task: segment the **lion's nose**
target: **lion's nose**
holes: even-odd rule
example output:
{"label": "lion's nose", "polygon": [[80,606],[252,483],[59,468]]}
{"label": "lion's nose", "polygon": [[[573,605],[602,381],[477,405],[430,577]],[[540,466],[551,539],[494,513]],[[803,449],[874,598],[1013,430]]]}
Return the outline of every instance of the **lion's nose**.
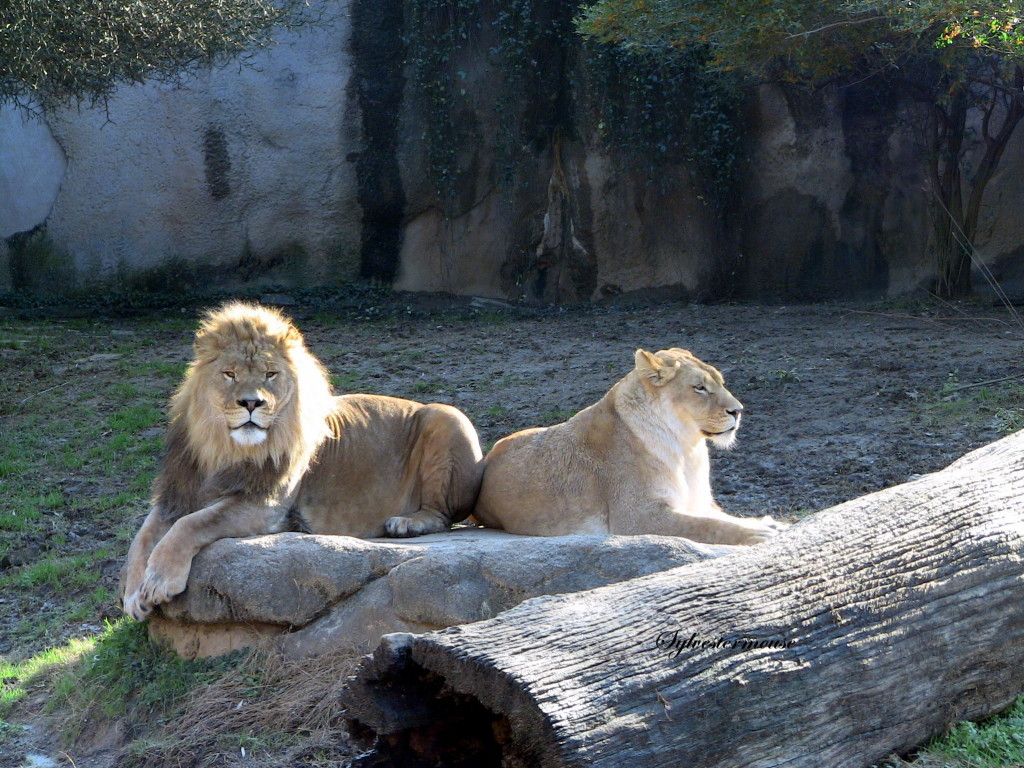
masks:
{"label": "lion's nose", "polygon": [[731,410],[727,410],[727,413],[732,416],[738,418],[742,414],[744,409],[741,407]]}
{"label": "lion's nose", "polygon": [[256,409],[266,404],[266,401],[258,398],[251,399],[241,399],[237,401],[237,404],[247,409],[250,414]]}

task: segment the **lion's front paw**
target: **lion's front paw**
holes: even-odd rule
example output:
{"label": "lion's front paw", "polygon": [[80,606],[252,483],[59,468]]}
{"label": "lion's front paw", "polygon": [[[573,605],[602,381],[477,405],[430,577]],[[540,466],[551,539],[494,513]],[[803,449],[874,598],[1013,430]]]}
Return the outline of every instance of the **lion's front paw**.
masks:
{"label": "lion's front paw", "polygon": [[446,526],[431,516],[419,512],[410,516],[395,516],[388,519],[385,523],[386,536],[400,538],[412,537],[440,532],[446,530]]}
{"label": "lion's front paw", "polygon": [[144,603],[139,590],[135,590],[123,600],[123,610],[126,615],[137,621],[143,621],[149,616],[155,606]]}
{"label": "lion's front paw", "polygon": [[124,600],[124,612],[137,621],[141,621],[148,617],[156,606],[167,602],[177,595],[185,591],[187,583],[188,572],[173,574],[162,574],[147,568],[146,576],[141,586]]}

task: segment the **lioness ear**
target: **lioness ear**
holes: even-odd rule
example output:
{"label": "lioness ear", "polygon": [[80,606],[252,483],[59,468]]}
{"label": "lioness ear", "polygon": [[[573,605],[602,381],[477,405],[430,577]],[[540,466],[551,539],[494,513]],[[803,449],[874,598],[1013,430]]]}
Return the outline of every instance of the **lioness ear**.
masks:
{"label": "lioness ear", "polygon": [[637,349],[635,355],[636,369],[656,386],[662,386],[674,377],[681,365],[678,361],[671,363],[665,361],[653,354],[642,349]]}
{"label": "lioness ear", "polygon": [[301,332],[293,325],[289,323],[283,338],[284,346],[289,346],[296,345],[304,347],[304,341]]}

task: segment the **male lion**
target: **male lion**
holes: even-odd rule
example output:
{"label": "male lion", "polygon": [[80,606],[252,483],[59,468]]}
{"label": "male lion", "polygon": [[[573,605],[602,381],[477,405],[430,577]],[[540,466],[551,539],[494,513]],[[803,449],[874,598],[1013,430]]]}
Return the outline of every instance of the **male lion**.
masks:
{"label": "male lion", "polygon": [[770,538],[785,526],[767,516],[759,520],[734,517],[723,513],[712,497],[706,439],[725,449],[733,445],[743,406],[725,387],[721,372],[697,359],[688,351],[675,348],[653,354],[639,349],[635,354],[635,368],[600,400],[562,424],[518,432],[499,441],[485,459],[483,483],[473,516],[479,523],[514,533],[549,536],[583,533],[656,534],[680,536],[705,543],[754,544]]}
{"label": "male lion", "polygon": [[171,405],[165,457],[153,489],[152,509],[130,547],[122,581],[123,610],[138,621],[185,589],[193,557],[205,546],[219,539],[278,532],[290,527],[312,533],[365,537],[421,535],[440,531],[469,515],[481,482],[482,454],[476,431],[464,414],[452,407],[370,395],[332,396],[325,370],[306,348],[298,330],[276,310],[234,302],[206,316],[194,339],[195,358]]}

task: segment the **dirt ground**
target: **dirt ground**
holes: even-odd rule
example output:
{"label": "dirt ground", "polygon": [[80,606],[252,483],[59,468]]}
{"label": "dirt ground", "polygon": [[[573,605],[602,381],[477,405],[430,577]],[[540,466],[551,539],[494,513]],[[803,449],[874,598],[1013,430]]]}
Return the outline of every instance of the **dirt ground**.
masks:
{"label": "dirt ground", "polygon": [[[697,305],[644,301],[561,311],[510,309],[488,302],[397,295],[371,312],[348,303],[290,304],[285,307],[305,334],[309,347],[328,366],[339,390],[373,392],[457,405],[475,422],[485,447],[514,430],[561,421],[599,398],[631,368],[634,350],[683,346],[721,370],[731,391],[745,404],[745,418],[734,450],[714,453],[712,475],[716,495],[724,510],[738,515],[771,515],[788,520],[941,468],[963,454],[1024,425],[1024,329],[1005,308],[986,306],[753,306]],[[9,397],[20,400],[66,379],[67,365],[55,359],[53,377],[23,368],[12,354],[4,359]],[[188,360],[192,335],[183,322],[169,328],[146,331],[154,342],[146,353],[171,365]],[[131,319],[102,320],[97,338],[134,333]],[[54,734],[38,733],[30,739],[43,755]],[[104,761],[79,754],[76,765],[104,768]],[[113,589],[117,568],[108,568],[103,577]],[[0,640],[17,641],[9,626],[0,631]],[[89,371],[93,377],[118,375],[101,367]],[[17,428],[18,412],[8,412],[8,427]],[[106,348],[99,340],[90,351],[101,356]]]}

